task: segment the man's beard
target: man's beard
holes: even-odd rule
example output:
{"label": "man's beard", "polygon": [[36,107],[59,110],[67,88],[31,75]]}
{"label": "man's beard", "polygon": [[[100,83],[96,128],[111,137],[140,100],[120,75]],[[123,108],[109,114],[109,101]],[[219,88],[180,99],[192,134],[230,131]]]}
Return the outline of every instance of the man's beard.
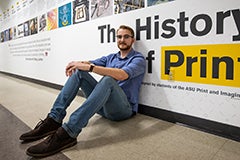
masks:
{"label": "man's beard", "polygon": [[[128,45],[124,43],[120,43],[122,44],[118,44],[118,48],[122,51],[126,51],[130,49],[131,47],[131,45]],[[124,47],[119,47],[122,45],[124,45]]]}

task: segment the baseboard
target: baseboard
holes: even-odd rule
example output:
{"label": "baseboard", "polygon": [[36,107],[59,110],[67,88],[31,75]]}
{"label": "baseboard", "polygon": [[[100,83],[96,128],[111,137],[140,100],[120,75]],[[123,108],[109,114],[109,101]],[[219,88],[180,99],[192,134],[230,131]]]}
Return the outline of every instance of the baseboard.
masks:
{"label": "baseboard", "polygon": [[[220,136],[240,142],[240,128],[238,127],[225,124],[200,118],[187,115],[174,112],[165,110],[150,106],[142,105],[140,103],[139,108],[139,113],[145,115],[160,119],[166,121],[174,123],[180,123],[192,128],[206,132]],[[52,83],[47,82],[18,75],[0,71],[0,73],[20,79],[38,84],[52,88],[60,90],[63,86]],[[78,93],[79,96],[83,96],[83,94],[80,90]]]}
{"label": "baseboard", "polygon": [[139,105],[139,113],[153,117],[166,121],[174,123],[180,123],[192,128],[206,132],[220,136],[237,141],[240,141],[240,128],[238,127],[225,124],[209,120],[191,116],[174,112],[161,109],[144,105]]}
{"label": "baseboard", "polygon": [[[27,77],[14,74],[1,71],[0,72],[0,73],[16,78],[26,81],[38,84],[44,86],[55,89],[60,90],[61,90],[63,86],[61,85],[60,85],[53,83],[48,82],[40,80]],[[84,96],[82,92],[80,90],[78,93],[79,96]]]}

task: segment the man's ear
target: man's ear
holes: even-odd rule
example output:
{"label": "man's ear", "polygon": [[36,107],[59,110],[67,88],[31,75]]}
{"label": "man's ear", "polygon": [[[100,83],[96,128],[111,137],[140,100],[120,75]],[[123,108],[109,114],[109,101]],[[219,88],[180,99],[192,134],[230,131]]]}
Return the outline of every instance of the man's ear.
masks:
{"label": "man's ear", "polygon": [[135,38],[131,38],[133,39],[133,43],[137,40]]}

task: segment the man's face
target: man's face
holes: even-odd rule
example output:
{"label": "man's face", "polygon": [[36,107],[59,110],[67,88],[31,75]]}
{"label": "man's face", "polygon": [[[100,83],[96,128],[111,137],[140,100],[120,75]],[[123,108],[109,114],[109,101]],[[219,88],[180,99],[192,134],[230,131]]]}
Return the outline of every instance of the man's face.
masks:
{"label": "man's face", "polygon": [[134,38],[129,30],[125,29],[119,29],[117,33],[117,42],[118,48],[122,51],[126,51],[130,49],[131,49],[132,45],[134,42]]}

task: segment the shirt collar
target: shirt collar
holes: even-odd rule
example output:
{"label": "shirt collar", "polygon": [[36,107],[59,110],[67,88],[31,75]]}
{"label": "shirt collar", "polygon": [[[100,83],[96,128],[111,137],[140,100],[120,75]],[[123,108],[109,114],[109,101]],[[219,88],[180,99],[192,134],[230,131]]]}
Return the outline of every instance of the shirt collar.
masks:
{"label": "shirt collar", "polygon": [[125,58],[121,58],[120,51],[117,53],[117,57],[121,59],[129,58],[133,56],[134,54],[134,49],[132,48]]}

